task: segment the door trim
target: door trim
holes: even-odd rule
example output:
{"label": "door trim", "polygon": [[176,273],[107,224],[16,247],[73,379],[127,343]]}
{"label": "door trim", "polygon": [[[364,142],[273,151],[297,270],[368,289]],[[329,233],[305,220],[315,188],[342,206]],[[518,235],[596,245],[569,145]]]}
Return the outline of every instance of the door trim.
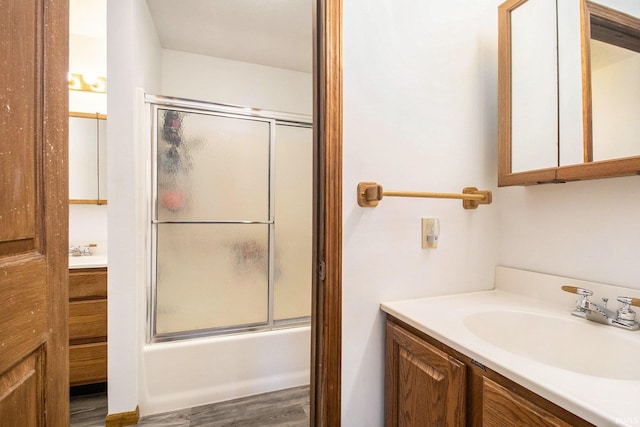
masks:
{"label": "door trim", "polygon": [[341,413],[341,325],[342,233],[342,17],[342,0],[314,0],[314,90],[314,234],[313,253],[314,265],[311,337],[311,349],[310,424],[314,426],[339,426]]}

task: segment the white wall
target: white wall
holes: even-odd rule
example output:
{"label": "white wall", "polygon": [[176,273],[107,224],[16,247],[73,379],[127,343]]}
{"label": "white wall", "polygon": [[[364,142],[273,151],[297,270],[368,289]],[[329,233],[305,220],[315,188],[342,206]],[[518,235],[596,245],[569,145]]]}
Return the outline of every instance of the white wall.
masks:
{"label": "white wall", "polygon": [[144,165],[144,145],[139,142],[139,134],[145,132],[138,125],[140,119],[138,86],[154,90],[159,89],[159,79],[153,72],[160,69],[160,48],[145,0],[116,0],[107,3],[109,98],[108,140],[109,232],[108,324],[109,348],[108,360],[109,394],[109,413],[119,413],[135,410],[138,403],[139,360],[141,356],[141,340],[144,335],[145,309],[144,304],[146,263],[145,249],[147,171]]}
{"label": "white wall", "polygon": [[107,207],[103,205],[89,205],[69,204],[69,240],[70,244],[79,244],[94,243],[104,249],[106,256],[106,249],[108,236],[107,233],[107,226],[108,222]]}
{"label": "white wall", "polygon": [[162,80],[161,95],[219,103],[258,108],[269,110],[312,115],[312,74],[241,62],[171,50],[162,49]]}
{"label": "white wall", "polygon": [[[443,2],[369,0],[344,2],[343,32],[344,89],[343,240],[343,289],[342,426],[383,426],[384,356],[384,317],[379,309],[379,302],[492,288],[497,248],[497,203],[465,211],[460,201],[436,199],[408,199],[384,198],[376,208],[360,208],[356,202],[356,186],[359,181],[379,181],[386,189],[447,192],[460,192],[466,185],[495,191],[497,179],[497,0]],[[441,229],[438,250],[422,250],[420,243],[420,220],[422,216],[440,217]]]}
{"label": "white wall", "polygon": [[[69,244],[84,243],[96,243],[102,249],[106,251],[107,233],[107,207],[103,205],[80,205],[70,204],[69,209]],[[98,76],[106,76],[107,71],[106,64],[106,41],[103,39],[70,34],[70,47],[69,70],[75,73],[92,73]],[[107,98],[105,94],[76,91],[69,91],[69,111],[74,112],[98,113],[107,114],[106,108]],[[75,178],[70,176],[71,181]]]}
{"label": "white wall", "polygon": [[640,176],[526,187],[500,188],[496,194],[499,210],[499,248],[497,264],[602,283],[640,289],[640,265],[637,261],[637,245],[640,240],[640,222],[637,217],[640,210]]}

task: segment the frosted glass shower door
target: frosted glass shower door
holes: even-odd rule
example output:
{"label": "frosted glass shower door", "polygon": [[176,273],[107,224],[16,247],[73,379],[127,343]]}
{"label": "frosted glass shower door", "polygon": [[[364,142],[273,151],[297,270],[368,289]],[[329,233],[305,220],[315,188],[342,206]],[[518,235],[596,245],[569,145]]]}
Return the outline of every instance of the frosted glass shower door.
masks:
{"label": "frosted glass shower door", "polygon": [[267,120],[243,118],[237,116],[166,109],[156,110],[156,172],[154,217],[156,254],[155,259],[155,335],[223,328],[237,328],[265,324],[269,321],[269,248],[271,220],[270,215],[270,144],[271,122]]}
{"label": "frosted glass shower door", "polygon": [[313,203],[312,164],[312,129],[308,127],[287,126],[278,124],[276,128],[275,173],[275,229],[274,320],[281,320],[311,316],[312,238],[312,207]]}

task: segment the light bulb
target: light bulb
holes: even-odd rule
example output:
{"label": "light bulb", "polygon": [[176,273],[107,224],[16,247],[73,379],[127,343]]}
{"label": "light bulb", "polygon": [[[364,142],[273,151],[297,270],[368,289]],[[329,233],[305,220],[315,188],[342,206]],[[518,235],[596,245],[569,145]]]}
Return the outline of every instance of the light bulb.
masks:
{"label": "light bulb", "polygon": [[82,78],[85,83],[90,86],[92,86],[99,82],[97,75],[92,73],[84,73],[86,74],[82,74]]}

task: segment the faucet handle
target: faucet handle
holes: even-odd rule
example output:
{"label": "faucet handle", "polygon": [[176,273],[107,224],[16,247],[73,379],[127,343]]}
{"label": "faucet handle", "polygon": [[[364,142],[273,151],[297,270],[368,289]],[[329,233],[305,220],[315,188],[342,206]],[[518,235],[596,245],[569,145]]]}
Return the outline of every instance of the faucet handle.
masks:
{"label": "faucet handle", "polygon": [[594,293],[590,290],[578,287],[564,285],[561,288],[563,291],[580,295],[584,297],[590,296]]}
{"label": "faucet handle", "polygon": [[590,290],[578,287],[570,286],[565,286],[560,287],[563,291],[580,295],[578,299],[575,304],[576,308],[574,311],[574,315],[585,316],[587,312],[591,310],[591,304],[587,297],[591,296],[594,293]]}
{"label": "faucet handle", "polygon": [[640,307],[640,299],[628,297],[620,296],[616,298],[622,305],[617,311],[617,320],[631,326],[635,320],[635,313],[630,307],[631,305]]}
{"label": "faucet handle", "polygon": [[640,299],[638,298],[627,297],[623,296],[619,296],[618,298],[617,296],[617,300],[623,304],[637,306],[635,307],[640,307]]}

